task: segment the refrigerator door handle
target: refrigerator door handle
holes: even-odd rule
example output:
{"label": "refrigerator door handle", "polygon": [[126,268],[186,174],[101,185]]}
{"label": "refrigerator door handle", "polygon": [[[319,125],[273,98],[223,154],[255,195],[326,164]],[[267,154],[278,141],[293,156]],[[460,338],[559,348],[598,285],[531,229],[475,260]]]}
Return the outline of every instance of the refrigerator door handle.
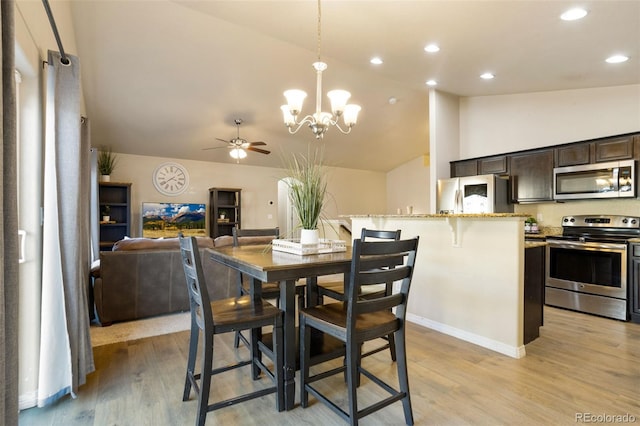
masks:
{"label": "refrigerator door handle", "polygon": [[462,190],[459,189],[455,191],[454,214],[455,213],[462,213]]}

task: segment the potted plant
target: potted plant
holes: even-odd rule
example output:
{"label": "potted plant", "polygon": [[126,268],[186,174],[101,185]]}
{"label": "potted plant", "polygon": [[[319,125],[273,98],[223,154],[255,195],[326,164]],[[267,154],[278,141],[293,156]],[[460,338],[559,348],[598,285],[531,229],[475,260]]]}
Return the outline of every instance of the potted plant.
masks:
{"label": "potted plant", "polygon": [[98,155],[97,164],[98,170],[100,174],[100,181],[105,182],[110,182],[110,176],[114,169],[117,162],[117,157],[111,150],[111,148],[104,148],[99,151]]}
{"label": "potted plant", "polygon": [[525,232],[537,233],[538,232],[538,228],[537,221],[534,217],[530,217],[525,220]]}
{"label": "potted plant", "polygon": [[319,239],[318,223],[321,217],[327,191],[326,172],[323,162],[322,151],[317,150],[305,156],[301,154],[293,154],[289,160],[287,167],[289,179],[285,180],[289,188],[289,197],[299,219],[301,230],[300,243],[317,243]]}
{"label": "potted plant", "polygon": [[105,205],[102,209],[102,221],[105,222],[109,222],[110,220],[110,207],[109,205]]}

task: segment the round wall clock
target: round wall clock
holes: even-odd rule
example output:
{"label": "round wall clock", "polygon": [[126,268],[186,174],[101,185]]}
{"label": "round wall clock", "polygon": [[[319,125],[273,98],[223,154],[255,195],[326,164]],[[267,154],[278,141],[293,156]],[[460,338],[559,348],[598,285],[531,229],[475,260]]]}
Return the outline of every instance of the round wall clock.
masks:
{"label": "round wall clock", "polygon": [[185,167],[180,164],[173,162],[167,162],[159,165],[155,170],[153,174],[153,183],[157,190],[161,193],[168,196],[175,196],[181,194],[188,188],[189,180],[189,176]]}

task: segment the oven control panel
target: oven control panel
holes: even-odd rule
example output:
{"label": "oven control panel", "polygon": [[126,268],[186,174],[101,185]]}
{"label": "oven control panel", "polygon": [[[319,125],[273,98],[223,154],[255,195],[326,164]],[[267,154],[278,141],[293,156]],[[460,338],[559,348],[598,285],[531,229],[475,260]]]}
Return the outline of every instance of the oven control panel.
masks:
{"label": "oven control panel", "polygon": [[640,229],[640,217],[613,215],[577,215],[573,216],[564,216],[562,219],[562,227],[598,227],[615,228]]}

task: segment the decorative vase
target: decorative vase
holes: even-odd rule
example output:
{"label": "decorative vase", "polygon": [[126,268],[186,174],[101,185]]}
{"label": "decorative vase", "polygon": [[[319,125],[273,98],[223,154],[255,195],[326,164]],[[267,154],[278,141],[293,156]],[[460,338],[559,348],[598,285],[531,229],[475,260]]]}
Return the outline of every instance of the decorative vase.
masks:
{"label": "decorative vase", "polygon": [[103,215],[102,218],[103,222],[109,222],[110,220],[110,216],[106,215]]}
{"label": "decorative vase", "polygon": [[100,182],[110,182],[110,175],[100,175]]}
{"label": "decorative vase", "polygon": [[317,244],[319,241],[319,230],[317,229],[302,229],[301,232],[300,239],[300,243],[303,244]]}

